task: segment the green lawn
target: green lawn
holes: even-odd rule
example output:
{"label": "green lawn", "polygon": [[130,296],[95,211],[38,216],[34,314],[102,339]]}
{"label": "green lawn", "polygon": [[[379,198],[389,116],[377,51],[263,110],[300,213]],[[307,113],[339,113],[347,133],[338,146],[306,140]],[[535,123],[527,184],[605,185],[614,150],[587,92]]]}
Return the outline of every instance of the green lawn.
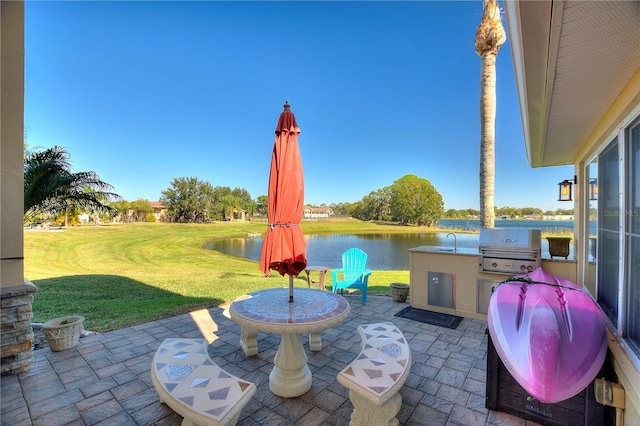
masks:
{"label": "green lawn", "polygon": [[[234,223],[179,224],[145,223],[76,227],[57,232],[24,231],[25,277],[38,287],[33,306],[34,322],[43,322],[56,317],[76,314],[85,316],[85,329],[102,332],[125,327],[231,301],[242,294],[259,289],[288,286],[288,278],[274,272],[266,279],[259,269],[258,263],[202,248],[204,243],[221,238],[245,236],[250,232],[264,233],[267,223]],[[345,219],[305,222],[301,226],[305,234],[400,232],[414,231],[418,228]],[[390,282],[409,282],[409,271],[374,271],[369,280],[369,294],[381,293],[388,294]],[[296,286],[307,287],[305,273],[294,280]],[[331,284],[331,276],[327,274],[327,284]]]}

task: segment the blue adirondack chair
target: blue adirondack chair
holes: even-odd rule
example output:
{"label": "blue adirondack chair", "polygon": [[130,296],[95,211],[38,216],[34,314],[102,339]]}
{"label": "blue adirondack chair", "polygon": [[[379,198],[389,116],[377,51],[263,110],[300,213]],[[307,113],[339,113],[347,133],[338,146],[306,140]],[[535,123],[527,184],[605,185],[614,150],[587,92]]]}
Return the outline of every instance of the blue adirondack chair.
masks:
{"label": "blue adirondack chair", "polygon": [[362,305],[366,304],[368,284],[368,279],[371,271],[366,268],[367,254],[359,248],[350,248],[342,254],[342,268],[332,270],[333,279],[332,284],[332,292],[335,293],[339,290],[342,295],[344,289],[357,289],[361,291],[362,295]]}

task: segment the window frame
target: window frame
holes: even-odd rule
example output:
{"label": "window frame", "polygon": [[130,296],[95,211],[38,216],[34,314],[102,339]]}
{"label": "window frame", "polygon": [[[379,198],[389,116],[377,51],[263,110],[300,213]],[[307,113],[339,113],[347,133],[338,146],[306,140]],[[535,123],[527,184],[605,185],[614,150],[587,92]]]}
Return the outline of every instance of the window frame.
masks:
{"label": "window frame", "polygon": [[[632,181],[633,175],[632,164],[634,152],[631,145],[633,141],[630,136],[632,129],[636,132],[640,132],[640,114],[631,119],[623,130],[625,137],[622,166],[624,167],[624,189],[623,194],[625,210],[621,235],[624,240],[622,244],[624,248],[624,262],[620,265],[624,267],[624,277],[623,288],[621,288],[621,298],[625,308],[625,315],[620,323],[621,335],[628,341],[632,351],[640,358],[640,336],[634,339],[629,337],[629,322],[634,318],[640,322],[640,310],[637,312],[630,312],[632,300],[630,300],[631,290],[633,286],[631,278],[634,257],[631,253],[632,248],[640,236],[640,229],[632,230],[632,225],[631,218],[638,214],[631,203],[632,191],[640,191],[640,172]],[[640,287],[640,281],[635,284]],[[633,288],[637,294],[638,289]],[[638,144],[638,148],[640,151],[640,144]],[[636,252],[634,256],[639,256]],[[639,271],[635,271],[637,275]]]}
{"label": "window frame", "polygon": [[[593,161],[597,163],[598,177],[604,164],[601,161],[601,156],[617,138],[618,164],[618,181],[620,189],[618,193],[618,207],[620,211],[618,218],[618,256],[617,315],[615,324],[607,314],[603,315],[608,327],[636,369],[640,370],[640,339],[637,341],[630,338],[627,334],[627,326],[630,316],[640,318],[640,310],[633,315],[629,313],[628,297],[632,283],[630,281],[631,256],[629,252],[631,241],[629,235],[627,215],[628,191],[630,185],[640,185],[640,181],[637,176],[632,184],[629,168],[631,164],[629,157],[631,153],[628,137],[630,130],[636,126],[640,126],[640,103],[632,111],[603,142],[600,147],[590,160],[585,163],[585,176],[589,176],[588,171],[589,166]],[[599,278],[603,260],[599,251],[596,260],[596,289],[594,296],[600,307],[600,289],[601,283]],[[598,214],[597,221],[597,244],[601,246],[600,235],[601,221],[600,196],[605,195],[599,190],[597,205]],[[588,212],[590,202],[589,197],[584,197],[584,203]]]}

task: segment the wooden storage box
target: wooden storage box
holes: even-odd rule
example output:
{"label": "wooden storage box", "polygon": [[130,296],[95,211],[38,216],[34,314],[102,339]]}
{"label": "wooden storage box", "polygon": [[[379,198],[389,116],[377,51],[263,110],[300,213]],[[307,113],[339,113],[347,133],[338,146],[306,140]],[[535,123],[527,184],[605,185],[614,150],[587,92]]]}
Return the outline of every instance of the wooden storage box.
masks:
{"label": "wooden storage box", "polygon": [[605,407],[595,400],[593,382],[577,395],[567,400],[553,404],[542,403],[529,395],[510,374],[499,357],[488,334],[487,367],[486,394],[486,408],[496,411],[501,411],[547,426],[565,426],[569,425],[600,426],[605,426]]}

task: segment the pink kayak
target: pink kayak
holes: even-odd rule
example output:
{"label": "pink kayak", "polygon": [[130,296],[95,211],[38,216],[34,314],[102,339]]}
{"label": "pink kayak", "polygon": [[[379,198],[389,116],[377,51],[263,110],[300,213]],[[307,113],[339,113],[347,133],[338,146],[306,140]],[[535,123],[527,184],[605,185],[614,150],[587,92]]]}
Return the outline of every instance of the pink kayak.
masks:
{"label": "pink kayak", "polygon": [[599,372],[606,356],[607,346],[605,324],[602,311],[589,294],[574,283],[550,274],[540,267],[526,275],[516,275],[498,286],[491,297],[488,310],[488,329],[497,352],[507,369],[518,383],[532,396],[543,403],[555,403],[573,397],[589,385]]}

